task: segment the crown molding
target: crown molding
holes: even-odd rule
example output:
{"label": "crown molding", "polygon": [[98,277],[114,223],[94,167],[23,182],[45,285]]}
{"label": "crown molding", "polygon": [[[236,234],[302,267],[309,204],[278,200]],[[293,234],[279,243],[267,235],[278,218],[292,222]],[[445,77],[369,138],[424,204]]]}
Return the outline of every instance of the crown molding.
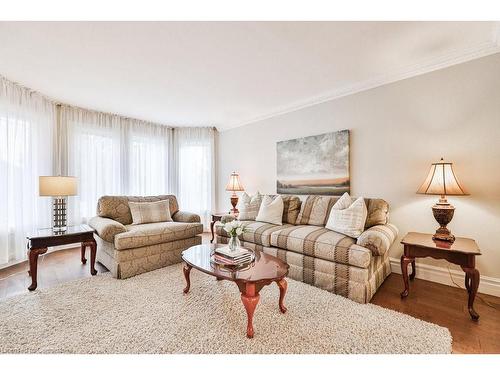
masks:
{"label": "crown molding", "polygon": [[492,36],[491,40],[465,50],[457,50],[441,55],[430,60],[420,62],[411,66],[396,70],[390,73],[368,80],[332,90],[324,94],[316,96],[287,105],[278,107],[273,110],[237,123],[230,124],[227,126],[221,126],[219,130],[223,132],[229,130],[292,112],[329,101],[358,93],[399,81],[428,73],[484,57],[498,53],[500,53],[500,22],[497,22],[493,28]]}

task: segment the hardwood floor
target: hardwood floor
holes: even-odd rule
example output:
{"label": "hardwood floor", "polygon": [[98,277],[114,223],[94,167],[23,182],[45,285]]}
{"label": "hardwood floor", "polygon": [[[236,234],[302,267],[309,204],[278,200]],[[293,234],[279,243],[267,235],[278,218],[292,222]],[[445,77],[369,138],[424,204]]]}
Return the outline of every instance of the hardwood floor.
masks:
{"label": "hardwood floor", "polygon": [[[417,318],[443,326],[449,329],[453,337],[453,353],[500,353],[500,298],[481,294],[476,298],[475,307],[480,316],[480,321],[474,322],[470,319],[467,309],[467,299],[465,290],[417,279],[410,284],[410,294],[404,301],[399,297],[403,287],[401,275],[392,273],[387,279],[373,298],[371,303],[407,314]],[[45,288],[75,279],[90,277],[89,262],[85,265],[80,264],[80,249],[66,249],[41,256],[39,262],[38,282],[39,288]],[[27,288],[30,284],[30,279],[27,273],[28,267],[27,261],[17,265],[0,270],[0,304],[1,299],[20,294],[28,293]],[[96,262],[96,268],[99,273],[107,272],[106,268]],[[203,242],[209,242],[209,235],[203,235]],[[480,298],[496,308],[486,305]]]}
{"label": "hardwood floor", "polygon": [[[479,321],[475,322],[470,318],[467,308],[467,292],[463,289],[427,281],[416,279],[410,283],[410,295],[404,299],[400,299],[400,293],[404,288],[401,274],[392,273],[385,281],[372,299],[371,303],[407,314],[425,321],[431,322],[449,328],[453,338],[453,353],[500,353],[500,298],[488,295],[480,294],[476,298],[474,306],[480,317]],[[495,307],[487,306],[482,300]]]}

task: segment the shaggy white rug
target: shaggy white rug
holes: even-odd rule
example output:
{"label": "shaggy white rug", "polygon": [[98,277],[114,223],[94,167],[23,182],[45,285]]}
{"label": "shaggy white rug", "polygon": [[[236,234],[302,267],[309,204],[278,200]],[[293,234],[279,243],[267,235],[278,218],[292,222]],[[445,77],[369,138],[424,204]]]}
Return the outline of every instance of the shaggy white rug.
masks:
{"label": "shaggy white rug", "polygon": [[275,283],[264,287],[254,317],[255,338],[246,339],[246,315],[236,284],[226,281],[219,281],[194,269],[191,272],[191,289],[188,295],[183,295],[184,280],[181,265],[175,265],[124,280],[113,279],[109,273],[65,284],[0,301],[0,352],[17,353],[450,353],[452,339],[448,329],[416,319],[406,315],[370,304],[363,305],[306,284],[290,280],[285,301],[288,311],[281,315],[278,306],[279,289]]}

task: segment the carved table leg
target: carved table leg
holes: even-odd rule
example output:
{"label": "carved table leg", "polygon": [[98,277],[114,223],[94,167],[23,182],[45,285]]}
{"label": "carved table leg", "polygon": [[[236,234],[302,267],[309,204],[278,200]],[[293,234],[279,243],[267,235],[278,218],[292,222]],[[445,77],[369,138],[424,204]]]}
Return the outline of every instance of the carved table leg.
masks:
{"label": "carved table leg", "polygon": [[412,258],[407,257],[403,254],[401,257],[401,269],[405,288],[403,292],[401,292],[401,297],[404,298],[408,296],[409,292],[409,287],[408,268],[408,264],[415,260]]}
{"label": "carved table leg", "polygon": [[84,256],[84,250],[86,247],[90,247],[90,271],[91,275],[95,275],[97,274],[97,270],[95,269],[95,265],[97,246],[95,240],[90,241],[82,242],[82,263],[86,264],[84,263],[87,261],[83,262]]}
{"label": "carved table leg", "polygon": [[278,284],[280,292],[279,301],[279,307],[281,312],[284,313],[288,310],[286,308],[284,305],[284,299],[286,294],[287,288],[287,282],[285,278],[275,282]]}
{"label": "carved table leg", "polygon": [[215,222],[213,219],[210,224],[211,236],[210,244],[211,243],[213,243],[214,239],[214,226]]}
{"label": "carved table leg", "polygon": [[186,294],[189,292],[190,286],[190,272],[192,268],[192,267],[186,264],[183,267],[183,271],[186,282],[186,286],[183,291],[184,294]]}
{"label": "carved table leg", "polygon": [[253,318],[254,312],[258,303],[260,299],[260,296],[256,290],[256,285],[252,283],[246,283],[245,290],[241,295],[241,299],[243,303],[247,313],[247,338],[254,338]]}
{"label": "carved table leg", "polygon": [[37,272],[38,258],[40,254],[43,254],[47,252],[47,248],[43,248],[37,249],[36,248],[28,250],[29,264],[30,269],[29,273],[32,279],[32,283],[31,284],[28,288],[28,290],[32,291],[36,289],[37,287]]}
{"label": "carved table leg", "polygon": [[462,268],[466,274],[465,281],[465,285],[468,292],[468,310],[471,317],[476,322],[479,318],[479,314],[475,311],[473,306],[474,302],[477,292],[479,284],[480,279],[480,275],[478,270],[474,268],[470,268],[462,267]]}
{"label": "carved table leg", "polygon": [[97,249],[97,245],[96,241],[92,241],[90,248],[91,256],[90,263],[90,267],[91,275],[95,275],[97,274],[97,270],[95,268],[96,255]]}
{"label": "carved table leg", "polygon": [[414,258],[411,262],[412,267],[412,271],[409,277],[410,280],[414,280],[414,279],[416,275],[416,263]]}
{"label": "carved table leg", "polygon": [[86,248],[86,244],[87,243],[83,242],[81,244],[81,260],[82,264],[86,264],[86,260],[87,261],[85,256]]}

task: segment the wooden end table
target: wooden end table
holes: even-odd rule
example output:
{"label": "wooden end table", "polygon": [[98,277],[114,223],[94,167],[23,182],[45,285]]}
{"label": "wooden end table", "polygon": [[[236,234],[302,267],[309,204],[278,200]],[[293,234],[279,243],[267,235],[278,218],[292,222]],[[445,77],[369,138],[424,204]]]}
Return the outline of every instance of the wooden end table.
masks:
{"label": "wooden end table", "polygon": [[189,292],[190,286],[190,272],[193,267],[202,272],[216,277],[217,280],[228,280],[236,283],[241,294],[241,299],[247,313],[247,337],[252,339],[254,335],[253,320],[254,312],[260,299],[259,291],[265,286],[274,282],[278,285],[280,292],[278,307],[283,314],[288,310],[284,305],[284,300],[287,289],[287,283],[285,278],[288,273],[289,265],[278,258],[258,250],[255,251],[255,259],[252,264],[241,269],[232,270],[218,265],[211,262],[211,256],[215,248],[226,245],[206,245],[204,244],[191,247],[182,253],[182,260],[185,262],[183,271],[186,282],[186,286],[183,291],[185,294]]}
{"label": "wooden end table", "polygon": [[[473,320],[477,321],[479,316],[473,307],[473,305],[480,281],[480,276],[479,272],[475,267],[475,257],[481,253],[476,243],[473,239],[463,238],[457,237],[453,243],[445,241],[433,240],[432,234],[428,234],[413,232],[408,232],[401,242],[404,246],[404,252],[401,258],[401,267],[405,288],[401,295],[402,299],[409,295],[409,280],[414,280],[416,272],[415,262],[415,258],[431,257],[435,259],[444,259],[451,263],[459,265],[465,273],[465,286],[468,293],[468,310],[470,315]],[[408,277],[408,264],[412,264],[412,272]]]}
{"label": "wooden end table", "polygon": [[227,212],[225,213],[213,213],[211,214],[212,220],[210,224],[211,236],[212,236],[210,242],[211,243],[213,243],[215,237],[214,234],[214,227],[215,223],[222,220],[222,217],[226,215],[230,215],[231,214]]}
{"label": "wooden end table", "polygon": [[85,253],[86,247],[90,247],[90,271],[91,275],[96,275],[95,262],[97,246],[93,236],[94,230],[86,224],[80,225],[68,226],[66,231],[61,233],[53,232],[52,228],[40,229],[33,233],[27,236],[28,244],[27,242],[29,265],[30,269],[27,273],[31,276],[32,282],[28,288],[31,292],[37,288],[37,274],[38,256],[47,252],[48,247],[64,245],[76,243],[81,243],[81,262],[86,265],[86,260]]}

